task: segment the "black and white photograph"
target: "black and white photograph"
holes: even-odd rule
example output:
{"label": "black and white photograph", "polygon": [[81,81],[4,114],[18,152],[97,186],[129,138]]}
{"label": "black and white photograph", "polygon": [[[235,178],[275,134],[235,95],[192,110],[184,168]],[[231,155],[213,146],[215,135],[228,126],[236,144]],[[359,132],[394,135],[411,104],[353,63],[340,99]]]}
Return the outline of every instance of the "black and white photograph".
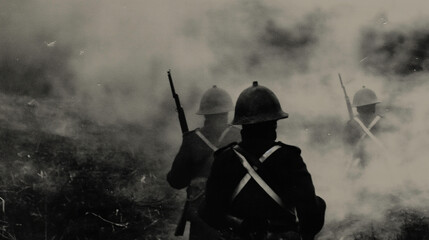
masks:
{"label": "black and white photograph", "polygon": [[275,0],[200,1],[192,0],[0,0],[0,239],[17,240],[428,240],[429,233],[429,2],[421,0],[383,0],[375,1],[327,0],[323,1]]}

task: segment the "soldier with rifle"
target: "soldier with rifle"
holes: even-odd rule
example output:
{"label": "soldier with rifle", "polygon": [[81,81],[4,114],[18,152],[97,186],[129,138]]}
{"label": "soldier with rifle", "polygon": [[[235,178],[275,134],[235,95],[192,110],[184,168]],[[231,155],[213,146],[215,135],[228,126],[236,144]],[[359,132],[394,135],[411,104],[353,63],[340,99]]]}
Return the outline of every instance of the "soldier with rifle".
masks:
{"label": "soldier with rifle", "polygon": [[[223,89],[213,86],[204,93],[199,106],[198,115],[203,115],[205,120],[203,127],[190,131],[183,132],[183,140],[178,153],[167,176],[167,180],[171,187],[178,189],[187,188],[187,199],[183,213],[176,230],[175,235],[179,236],[183,235],[187,220],[191,222],[190,231],[190,239],[217,239],[219,234],[202,220],[198,215],[197,211],[204,199],[205,195],[205,185],[213,160],[213,152],[219,148],[232,142],[240,140],[239,129],[228,124],[228,112],[233,110],[233,104],[230,95]],[[176,100],[177,108],[181,108],[179,103]],[[169,73],[170,84],[172,83],[171,76]],[[173,90],[173,96],[176,94]]]}
{"label": "soldier with rifle", "polygon": [[262,240],[299,239],[310,240],[320,231],[324,223],[324,215],[326,207],[324,200],[316,195],[312,179],[300,154],[301,150],[297,147],[289,145],[276,141],[277,120],[288,118],[288,113],[283,111],[275,94],[269,89],[254,82],[252,86],[244,90],[240,95],[236,103],[233,124],[242,125],[241,136],[243,140],[239,143],[233,143],[215,152],[213,165],[206,186],[206,207],[200,210],[200,215],[212,226],[222,233],[223,239],[252,240]]}
{"label": "soldier with rifle", "polygon": [[351,105],[345,92],[347,106],[351,106],[356,107],[357,115],[354,116],[349,109],[350,119],[346,124],[343,133],[343,142],[345,143],[346,151],[351,151],[353,156],[349,166],[349,176],[353,178],[360,176],[362,170],[370,163],[372,159],[379,158],[385,158],[388,154],[386,147],[379,138],[379,135],[383,132],[389,131],[387,124],[380,124],[384,118],[376,112],[376,105],[380,103],[374,91],[364,86],[364,87],[356,92],[353,98],[353,104]]}

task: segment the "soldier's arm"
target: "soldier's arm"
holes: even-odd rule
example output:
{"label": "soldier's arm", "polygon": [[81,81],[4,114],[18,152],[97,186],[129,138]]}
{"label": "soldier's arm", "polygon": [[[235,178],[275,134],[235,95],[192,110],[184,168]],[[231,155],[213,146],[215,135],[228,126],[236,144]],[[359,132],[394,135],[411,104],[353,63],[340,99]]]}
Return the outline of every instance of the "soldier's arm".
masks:
{"label": "soldier's arm", "polygon": [[191,151],[191,142],[187,133],[183,138],[182,144],[177,155],[174,160],[171,169],[167,175],[167,180],[171,187],[178,189],[186,188],[190,183],[192,176],[192,172]]}
{"label": "soldier's arm", "polygon": [[300,229],[303,235],[314,235],[318,233],[323,226],[324,218],[324,214],[325,208],[323,200],[316,196],[314,186],[312,180],[311,175],[308,171],[306,165],[303,160],[300,154],[301,151],[297,148],[296,148],[294,153],[292,171],[294,182],[293,187],[294,185],[296,200],[295,198],[296,204],[297,212],[300,224]]}
{"label": "soldier's arm", "polygon": [[212,226],[216,228],[220,228],[223,226],[226,214],[226,207],[228,203],[226,196],[222,173],[223,171],[223,166],[222,161],[217,158],[217,154],[215,154],[215,159],[212,165],[211,171],[208,179],[206,185],[206,204],[204,209],[201,213],[202,217]]}
{"label": "soldier's arm", "polygon": [[343,140],[344,144],[348,147],[353,147],[358,141],[361,135],[361,131],[359,129],[360,127],[356,125],[355,121],[353,120],[349,120],[345,126],[343,130]]}

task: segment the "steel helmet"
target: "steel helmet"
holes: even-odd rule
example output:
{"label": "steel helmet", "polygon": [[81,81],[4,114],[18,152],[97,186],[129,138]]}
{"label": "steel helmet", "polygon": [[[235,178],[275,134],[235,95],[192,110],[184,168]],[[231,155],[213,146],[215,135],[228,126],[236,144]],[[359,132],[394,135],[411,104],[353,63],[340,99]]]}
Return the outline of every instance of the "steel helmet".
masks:
{"label": "steel helmet", "polygon": [[213,87],[209,89],[204,93],[200,103],[200,105],[199,109],[196,114],[200,115],[204,115],[224,113],[228,112],[233,110],[233,103],[231,98],[229,94],[224,90],[214,85]]}
{"label": "steel helmet", "polygon": [[283,119],[288,117],[288,113],[286,113],[282,110],[278,99],[274,93],[269,89],[263,86],[259,86],[257,81],[255,81],[252,86],[244,90],[239,96],[235,107],[235,111],[234,118],[232,124],[236,125],[251,124],[268,121],[275,120]]}
{"label": "steel helmet", "polygon": [[363,86],[363,88],[357,91],[354,96],[353,99],[353,105],[354,107],[358,107],[373,104],[380,103],[374,91],[370,90],[372,89],[365,88],[365,86]]}

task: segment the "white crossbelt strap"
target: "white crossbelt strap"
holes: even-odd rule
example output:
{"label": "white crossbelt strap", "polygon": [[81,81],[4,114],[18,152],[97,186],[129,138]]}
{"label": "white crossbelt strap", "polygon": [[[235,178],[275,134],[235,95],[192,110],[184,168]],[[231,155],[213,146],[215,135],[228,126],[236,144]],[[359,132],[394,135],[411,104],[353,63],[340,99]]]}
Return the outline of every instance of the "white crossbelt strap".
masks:
{"label": "white crossbelt strap", "polygon": [[216,151],[218,148],[209,141],[200,131],[196,130],[195,133],[199,136],[201,140],[205,142],[207,145],[208,146],[214,151]]}
{"label": "white crossbelt strap", "polygon": [[234,148],[234,152],[238,155],[243,166],[248,172],[248,173],[265,192],[277,203],[282,207],[284,207],[283,201],[281,199],[265,181],[260,177],[248,162],[245,157],[236,150]]}
{"label": "white crossbelt strap", "polygon": [[[380,116],[376,116],[373,121],[369,124],[367,128],[369,129],[367,130],[371,130],[381,118]],[[367,135],[365,132],[360,138],[359,141],[362,141]]]}
{"label": "white crossbelt strap", "polygon": [[218,140],[218,144],[219,142],[220,144],[230,130],[231,127],[227,127],[222,133]]}
{"label": "white crossbelt strap", "polygon": [[[234,191],[232,196],[231,198],[231,202],[233,201],[245,186],[247,184],[251,177],[249,173],[246,173],[246,174],[239,183]],[[262,163],[278,149],[281,147],[279,145],[275,145],[264,153],[259,159],[260,162]],[[257,170],[257,167],[255,167],[255,170]]]}
{"label": "white crossbelt strap", "polygon": [[241,180],[235,189],[231,197],[231,203],[234,200],[245,186],[251,178],[251,177],[247,172],[244,177]]}
{"label": "white crossbelt strap", "polygon": [[[354,119],[360,126],[365,133],[380,147],[384,149],[386,149],[385,148],[384,144],[375,137],[370,131],[362,122],[359,118],[355,117]],[[377,122],[380,117],[378,115],[374,120],[373,122],[377,119]],[[376,118],[378,117],[378,119]],[[375,123],[374,124],[375,126]]]}

